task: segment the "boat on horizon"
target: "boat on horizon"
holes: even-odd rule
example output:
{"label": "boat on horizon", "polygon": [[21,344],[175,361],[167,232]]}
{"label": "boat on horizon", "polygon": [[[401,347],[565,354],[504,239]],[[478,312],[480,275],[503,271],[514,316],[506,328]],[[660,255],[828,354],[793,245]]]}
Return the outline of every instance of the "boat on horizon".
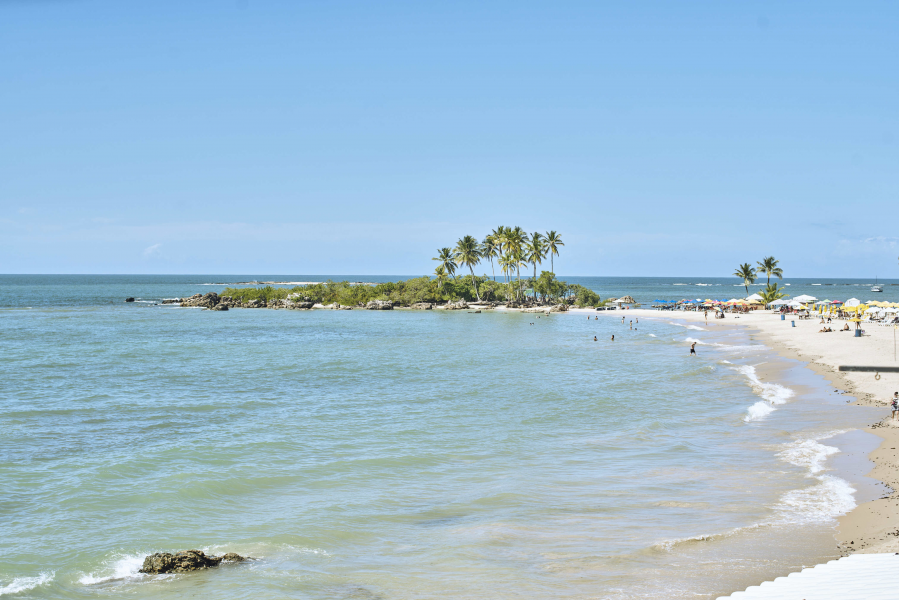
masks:
{"label": "boat on horizon", "polygon": [[882,285],[878,283],[878,280],[876,276],[875,278],[875,283],[871,288],[870,292],[883,292],[883,287]]}

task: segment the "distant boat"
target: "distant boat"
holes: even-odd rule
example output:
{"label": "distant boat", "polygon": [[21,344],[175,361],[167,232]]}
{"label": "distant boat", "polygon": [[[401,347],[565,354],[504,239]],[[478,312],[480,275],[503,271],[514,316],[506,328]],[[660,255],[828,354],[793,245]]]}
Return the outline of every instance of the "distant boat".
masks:
{"label": "distant boat", "polygon": [[877,276],[875,279],[875,283],[872,287],[870,291],[873,292],[883,292],[883,286],[878,283]]}

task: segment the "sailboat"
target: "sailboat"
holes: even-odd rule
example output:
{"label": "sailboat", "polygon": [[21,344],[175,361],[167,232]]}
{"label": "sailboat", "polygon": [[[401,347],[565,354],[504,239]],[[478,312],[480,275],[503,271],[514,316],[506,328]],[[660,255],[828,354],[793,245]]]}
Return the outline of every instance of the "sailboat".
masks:
{"label": "sailboat", "polygon": [[877,277],[875,277],[875,283],[872,287],[870,291],[873,292],[883,292],[883,287],[882,285],[878,283]]}

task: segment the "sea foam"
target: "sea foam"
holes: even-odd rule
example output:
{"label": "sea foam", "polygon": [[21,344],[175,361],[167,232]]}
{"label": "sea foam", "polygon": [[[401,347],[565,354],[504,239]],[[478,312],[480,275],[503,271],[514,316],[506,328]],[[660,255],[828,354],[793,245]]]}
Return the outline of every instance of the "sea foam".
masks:
{"label": "sea foam", "polygon": [[7,595],[16,594],[33,589],[39,586],[47,583],[53,580],[55,573],[51,572],[49,573],[43,573],[34,577],[21,577],[15,578],[9,583],[0,587],[0,596]]}
{"label": "sea foam", "polygon": [[742,365],[734,369],[746,376],[754,392],[764,399],[750,406],[743,420],[747,422],[759,420],[765,417],[775,410],[777,405],[783,405],[796,393],[791,389],[776,383],[765,383],[758,378],[755,367],[750,365]]}
{"label": "sea foam", "polygon": [[112,559],[98,572],[86,574],[79,579],[79,582],[84,585],[92,585],[109,581],[144,577],[144,575],[138,572],[142,565],[144,557],[143,555],[130,555],[120,556]]}
{"label": "sea foam", "polygon": [[826,470],[825,463],[830,456],[840,452],[838,448],[822,444],[820,440],[825,439],[840,432],[836,432],[819,439],[800,439],[788,444],[776,455],[786,462],[807,469],[807,477],[816,480],[816,484],[807,488],[792,490],[784,494],[774,508],[779,512],[782,522],[799,523],[826,522],[850,511],[856,506],[854,495],[855,490],[850,483],[838,477],[821,473]]}

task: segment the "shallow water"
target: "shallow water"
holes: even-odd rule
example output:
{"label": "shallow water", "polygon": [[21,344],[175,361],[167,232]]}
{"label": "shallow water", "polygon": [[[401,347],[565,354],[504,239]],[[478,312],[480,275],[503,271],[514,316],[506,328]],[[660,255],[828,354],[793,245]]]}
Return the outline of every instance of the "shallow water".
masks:
{"label": "shallow water", "polygon": [[[871,440],[855,434],[832,437],[873,420],[872,411],[852,406],[800,363],[780,360],[744,333],[680,324],[669,318],[638,323],[636,331],[612,318],[587,321],[585,315],[527,315],[498,312],[233,310],[225,313],[120,302],[128,294],[152,300],[195,293],[194,284],[177,278],[127,281],[68,278],[2,287],[0,317],[0,512],[0,595],[22,598],[153,598],[201,595],[207,598],[710,598],[835,554],[834,517],[876,492],[857,462],[834,468],[839,450],[863,448]],[[232,550],[260,560],[182,576],[144,577],[136,572],[145,553],[196,547],[218,553]],[[688,339],[698,340],[699,357],[688,357]]]}

